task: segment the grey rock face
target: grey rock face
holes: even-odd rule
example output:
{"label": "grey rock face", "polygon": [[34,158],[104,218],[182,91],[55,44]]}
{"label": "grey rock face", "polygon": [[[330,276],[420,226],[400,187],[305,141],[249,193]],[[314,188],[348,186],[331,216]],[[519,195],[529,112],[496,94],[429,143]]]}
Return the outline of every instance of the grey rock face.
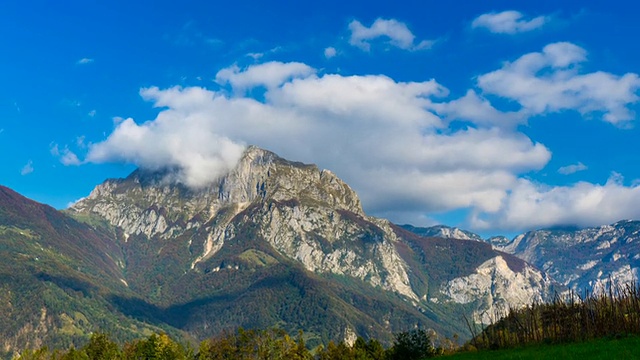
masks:
{"label": "grey rock face", "polygon": [[526,306],[534,302],[541,303],[553,295],[552,281],[547,276],[528,264],[518,271],[511,268],[502,256],[497,256],[481,264],[475,272],[469,275],[451,280],[442,286],[441,292],[452,301],[463,304],[473,303],[477,304],[472,316],[476,322],[488,324],[507,314],[510,308],[517,308]]}
{"label": "grey rock face", "polygon": [[640,266],[640,221],[621,221],[615,224],[579,230],[538,230],[519,235],[510,242],[495,248],[515,255],[537,266],[545,271],[556,280],[572,289],[580,292],[584,290],[601,290],[611,280],[615,283],[623,283],[634,282],[638,280],[638,270]]}

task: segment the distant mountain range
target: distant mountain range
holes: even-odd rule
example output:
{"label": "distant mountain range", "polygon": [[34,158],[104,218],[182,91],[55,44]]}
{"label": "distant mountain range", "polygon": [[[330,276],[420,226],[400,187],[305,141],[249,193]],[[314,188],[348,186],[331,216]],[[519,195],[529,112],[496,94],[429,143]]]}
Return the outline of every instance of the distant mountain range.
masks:
{"label": "distant mountain range", "polygon": [[511,242],[494,244],[495,249],[513,254],[543,270],[560,283],[580,293],[586,290],[604,290],[610,283],[621,284],[638,281],[638,270],[640,266],[640,221],[633,221],[625,220],[611,225],[582,229],[560,229],[531,231],[516,237]]}
{"label": "distant mountain range", "polygon": [[603,282],[607,278],[626,279],[637,273],[638,222],[623,222],[607,227],[575,231],[533,231],[510,240],[503,238],[482,239],[475,233],[448,227],[417,228],[409,225],[400,226],[364,214],[357,195],[333,173],[310,165],[287,161],[270,152],[251,146],[231,172],[202,189],[191,189],[171,181],[171,171],[152,172],[139,169],[124,179],[108,180],[96,187],[89,196],[62,212],[27,199],[5,187],[0,188],[0,318],[11,319],[0,323],[0,348],[8,358],[18,349],[43,345],[66,346],[83,342],[92,331],[104,330],[120,341],[162,330],[188,341],[200,340],[234,327],[280,327],[291,332],[304,329],[308,344],[353,338],[357,335],[390,341],[392,334],[418,326],[431,328],[443,335],[468,337],[463,314],[479,322],[488,322],[506,308],[549,299],[557,292]]}

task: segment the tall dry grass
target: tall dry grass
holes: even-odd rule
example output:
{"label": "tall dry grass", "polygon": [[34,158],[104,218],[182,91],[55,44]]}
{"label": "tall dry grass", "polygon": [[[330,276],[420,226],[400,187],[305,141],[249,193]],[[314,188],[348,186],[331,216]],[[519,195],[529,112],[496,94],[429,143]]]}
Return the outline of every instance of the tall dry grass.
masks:
{"label": "tall dry grass", "polygon": [[467,321],[473,337],[470,343],[478,349],[489,348],[505,348],[540,343],[562,343],[583,341],[598,338],[640,333],[640,284],[614,284],[611,280],[604,289],[596,289],[579,294],[572,292],[562,295],[556,295],[551,303],[533,304],[521,309],[511,309],[496,322],[486,327],[480,332],[475,332],[476,328]]}

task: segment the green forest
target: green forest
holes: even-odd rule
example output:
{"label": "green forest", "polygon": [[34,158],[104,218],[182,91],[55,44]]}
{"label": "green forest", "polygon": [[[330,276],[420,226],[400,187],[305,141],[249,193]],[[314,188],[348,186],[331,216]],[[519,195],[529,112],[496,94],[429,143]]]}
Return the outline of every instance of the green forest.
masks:
{"label": "green forest", "polygon": [[176,342],[166,334],[153,334],[146,338],[124,343],[121,347],[105,333],[94,333],[86,345],[78,349],[72,347],[66,350],[42,348],[35,350],[26,350],[15,360],[110,360],[114,359],[125,360],[138,360],[147,359],[170,360],[265,359],[277,359],[300,360],[309,359],[328,360],[332,359],[385,360],[416,360],[433,357],[445,353],[445,349],[433,346],[431,337],[426,330],[417,329],[397,334],[392,346],[385,348],[379,341],[372,339],[367,341],[360,337],[351,345],[341,342],[337,344],[330,342],[326,345],[310,349],[306,346],[303,332],[298,333],[295,337],[280,329],[256,330],[245,330],[241,328],[234,332],[225,332],[215,337],[201,342],[197,348]]}

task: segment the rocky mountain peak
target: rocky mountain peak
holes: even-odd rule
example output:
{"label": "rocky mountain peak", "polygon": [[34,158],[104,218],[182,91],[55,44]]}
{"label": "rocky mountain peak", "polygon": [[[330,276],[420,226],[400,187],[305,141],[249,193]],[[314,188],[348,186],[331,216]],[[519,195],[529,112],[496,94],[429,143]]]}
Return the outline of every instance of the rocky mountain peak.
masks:
{"label": "rocky mountain peak", "polygon": [[249,146],[235,167],[225,175],[212,181],[208,186],[196,189],[190,188],[176,181],[175,169],[148,170],[140,168],[124,179],[110,179],[97,186],[88,197],[79,201],[70,207],[71,211],[83,213],[96,213],[106,218],[115,226],[123,227],[126,233],[144,233],[149,236],[166,231],[171,223],[191,221],[195,217],[209,219],[215,216],[222,208],[235,206],[239,212],[253,202],[267,200],[308,202],[348,211],[360,215],[364,215],[359,198],[349,186],[328,170],[320,170],[314,165],[308,165],[283,159],[271,152],[254,146]]}
{"label": "rocky mountain peak", "polygon": [[363,213],[360,201],[357,195],[349,186],[328,170],[320,170],[316,166],[286,160],[269,151],[251,145],[245,152],[236,167],[216,183],[220,200],[236,203],[249,202],[259,199],[272,199],[278,201],[286,201],[292,199],[297,199],[302,202],[308,201],[361,214]]}
{"label": "rocky mountain peak", "polygon": [[187,270],[197,271],[199,266],[219,252],[227,242],[241,236],[248,237],[246,227],[251,228],[251,238],[262,239],[282,255],[300,262],[310,271],[335,273],[353,276],[413,298],[418,298],[411,289],[403,261],[395,251],[392,242],[394,238],[387,222],[375,223],[364,214],[359,198],[349,186],[328,170],[320,170],[316,166],[286,160],[268,151],[250,146],[235,167],[228,173],[205,188],[192,189],[171,180],[171,171],[157,172],[137,171],[125,179],[108,180],[94,189],[90,195],[69,208],[73,212],[98,215],[123,231],[125,242],[132,236],[163,240],[187,239],[190,254]]}

